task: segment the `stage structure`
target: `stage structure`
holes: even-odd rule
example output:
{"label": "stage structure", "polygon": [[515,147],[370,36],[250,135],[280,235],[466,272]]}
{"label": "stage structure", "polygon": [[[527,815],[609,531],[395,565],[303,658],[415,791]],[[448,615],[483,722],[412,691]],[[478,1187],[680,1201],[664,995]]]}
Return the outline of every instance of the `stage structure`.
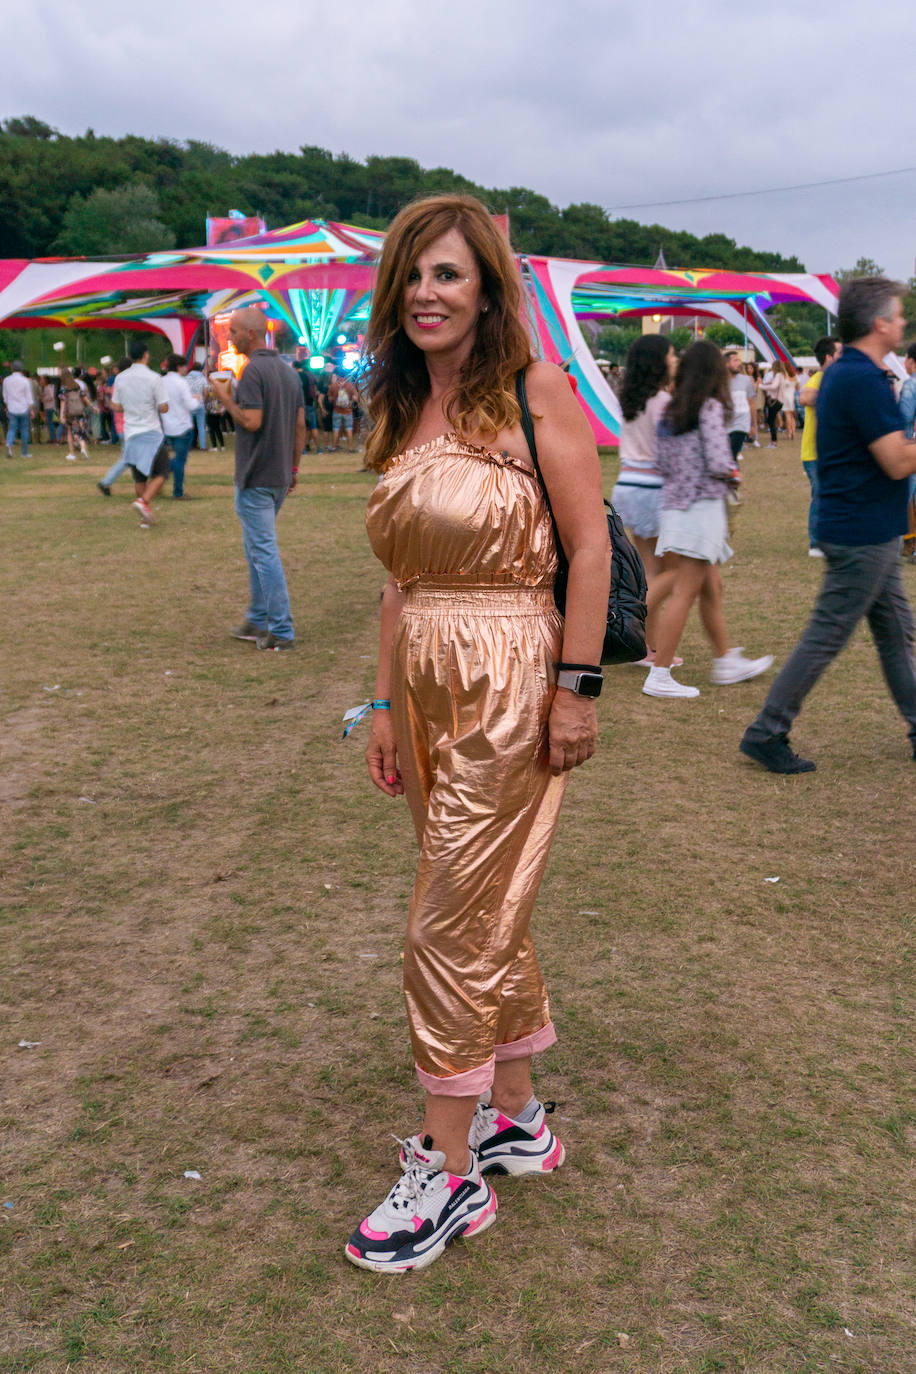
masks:
{"label": "stage structure", "polygon": [[[313,220],[204,248],[109,260],[9,260],[0,262],[0,323],[9,328],[60,326],[159,330],[177,351],[188,353],[202,322],[247,304],[262,306],[271,321],[284,321],[309,353],[322,353],[346,320],[367,318],[383,233],[337,222]],[[814,302],[834,316],[839,288],[830,276],[807,274],[749,274],[705,269],[693,271],[621,266],[517,254],[536,349],[545,359],[565,365],[578,383],[578,396],[599,444],[616,444],[621,420],[619,404],[590,351],[578,321],[585,319],[604,323],[650,316],[698,317],[727,321],[766,359],[792,359],[765,316],[772,306],[789,302]]]}

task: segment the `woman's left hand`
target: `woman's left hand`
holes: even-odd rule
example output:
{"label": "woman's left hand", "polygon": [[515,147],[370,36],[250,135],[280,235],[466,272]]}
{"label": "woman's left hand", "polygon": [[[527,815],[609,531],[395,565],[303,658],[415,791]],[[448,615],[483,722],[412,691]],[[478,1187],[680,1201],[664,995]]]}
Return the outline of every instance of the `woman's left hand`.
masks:
{"label": "woman's left hand", "polygon": [[548,720],[549,763],[552,774],[558,775],[586,761],[595,751],[597,743],[597,713],[594,699],[581,696],[562,687],[557,689]]}

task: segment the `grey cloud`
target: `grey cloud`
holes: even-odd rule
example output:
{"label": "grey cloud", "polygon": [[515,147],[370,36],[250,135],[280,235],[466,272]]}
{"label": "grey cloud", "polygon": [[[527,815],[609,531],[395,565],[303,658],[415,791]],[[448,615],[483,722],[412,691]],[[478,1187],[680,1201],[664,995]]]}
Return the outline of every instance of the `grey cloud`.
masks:
{"label": "grey cloud", "polygon": [[[651,0],[638,6],[603,0],[526,0],[353,0],[343,11],[309,0],[224,0],[216,7],[161,0],[155,8],[100,10],[78,0],[65,7],[21,5],[4,19],[9,46],[27,57],[6,74],[3,114],[35,114],[64,130],[201,139],[240,153],[317,144],[361,158],[370,153],[407,155],[427,166],[449,165],[487,186],[527,185],[560,204],[585,200],[609,207],[811,181],[906,164],[916,140],[916,109],[900,93],[909,89],[916,12],[908,0],[889,0],[871,15],[851,0],[805,6],[776,0],[763,7],[718,0],[687,7],[679,0]],[[827,270],[868,253],[896,272],[912,272],[914,175],[897,179],[806,193],[629,211],[632,217],[701,232],[720,231],[743,242],[799,255],[812,269]]]}

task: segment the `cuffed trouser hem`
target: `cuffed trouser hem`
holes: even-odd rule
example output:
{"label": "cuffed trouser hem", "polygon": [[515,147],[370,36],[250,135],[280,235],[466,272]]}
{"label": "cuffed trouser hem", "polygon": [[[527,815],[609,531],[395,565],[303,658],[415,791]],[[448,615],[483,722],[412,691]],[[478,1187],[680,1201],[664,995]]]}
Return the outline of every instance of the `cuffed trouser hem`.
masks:
{"label": "cuffed trouser hem", "polygon": [[544,1050],[556,1043],[557,1037],[552,1020],[548,1022],[536,1032],[506,1044],[496,1045],[495,1050],[495,1060],[499,1062],[529,1057],[534,1054]]}
{"label": "cuffed trouser hem", "polygon": [[495,1058],[491,1057],[485,1064],[479,1067],[446,1077],[436,1076],[425,1071],[415,1064],[416,1072],[421,1085],[426,1091],[434,1095],[457,1097],[479,1096],[492,1087],[494,1075]]}

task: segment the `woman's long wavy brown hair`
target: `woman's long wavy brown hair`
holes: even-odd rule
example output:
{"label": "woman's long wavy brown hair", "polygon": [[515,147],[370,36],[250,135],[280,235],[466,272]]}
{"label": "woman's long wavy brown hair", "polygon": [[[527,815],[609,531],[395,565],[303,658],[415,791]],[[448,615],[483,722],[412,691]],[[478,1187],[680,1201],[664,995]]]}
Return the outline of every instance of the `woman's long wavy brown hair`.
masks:
{"label": "woman's long wavy brown hair", "polygon": [[705,401],[711,398],[719,400],[726,412],[730,412],[731,400],[728,371],[721,350],[710,340],[700,340],[689,346],[680,361],[673,390],[672,399],[665,414],[664,421],[674,435],[698,428],[700,410]]}
{"label": "woman's long wavy brown hair", "polygon": [[402,450],[417,427],[422,406],[431,388],[423,352],[409,340],[400,323],[408,276],[421,252],[450,229],[459,230],[475,256],[488,309],[480,315],[475,342],[455,390],[446,402],[445,413],[460,437],[491,436],[519,422],[520,413],[515,394],[515,374],[533,360],[530,340],[522,319],[522,287],[513,254],[484,206],[471,196],[441,195],[421,199],[404,208],[390,225],[381,255],[365,345],[368,364],[363,381],[372,427],[366,447],[366,465],[380,472],[393,456]]}

